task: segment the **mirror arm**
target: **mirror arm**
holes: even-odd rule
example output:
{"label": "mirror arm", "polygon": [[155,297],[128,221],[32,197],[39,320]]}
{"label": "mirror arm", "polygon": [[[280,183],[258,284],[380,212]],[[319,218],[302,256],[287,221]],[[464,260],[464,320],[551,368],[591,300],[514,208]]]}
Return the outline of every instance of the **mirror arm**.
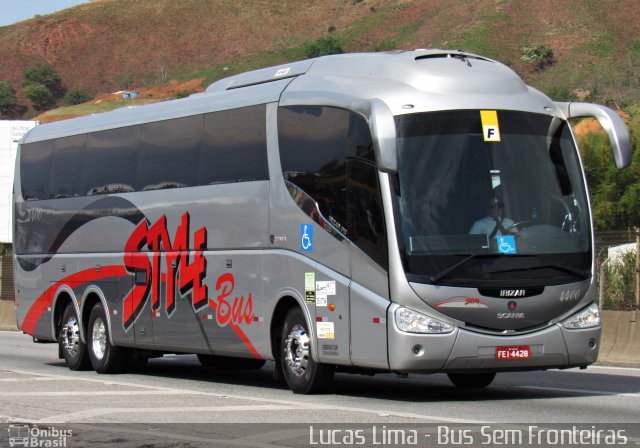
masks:
{"label": "mirror arm", "polygon": [[567,119],[585,117],[591,117],[596,118],[608,136],[612,147],[613,156],[618,169],[621,169],[629,165],[631,161],[632,148],[628,132],[625,124],[621,117],[614,111],[607,107],[591,103],[569,102],[558,102],[557,105]]}

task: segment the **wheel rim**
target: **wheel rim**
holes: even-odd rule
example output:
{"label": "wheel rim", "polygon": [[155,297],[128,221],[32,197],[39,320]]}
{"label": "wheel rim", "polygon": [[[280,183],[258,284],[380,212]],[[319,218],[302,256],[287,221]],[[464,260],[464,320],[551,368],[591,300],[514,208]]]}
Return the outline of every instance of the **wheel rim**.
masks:
{"label": "wheel rim", "polygon": [[284,352],[286,364],[290,372],[297,376],[303,376],[306,372],[309,359],[309,338],[305,329],[302,325],[296,324],[291,330],[286,339],[285,344]]}
{"label": "wheel rim", "polygon": [[92,330],[92,351],[95,357],[99,360],[103,359],[106,349],[107,337],[106,328],[104,322],[101,318],[97,318],[94,322]]}
{"label": "wheel rim", "polygon": [[62,330],[63,345],[66,351],[72,356],[76,356],[79,352],[80,336],[79,324],[74,315],[67,320]]}

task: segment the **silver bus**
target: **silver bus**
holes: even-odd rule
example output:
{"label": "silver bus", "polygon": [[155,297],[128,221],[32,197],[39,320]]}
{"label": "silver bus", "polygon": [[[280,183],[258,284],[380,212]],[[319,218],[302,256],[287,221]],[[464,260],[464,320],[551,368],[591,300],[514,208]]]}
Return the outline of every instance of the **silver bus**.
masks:
{"label": "silver bus", "polygon": [[444,372],[459,387],[485,387],[499,371],[586,367],[597,359],[601,326],[595,291],[593,236],[590,207],[583,169],[568,119],[595,116],[609,135],[618,168],[629,165],[631,150],[624,122],[609,108],[587,103],[557,103],[524,83],[511,69],[493,60],[459,51],[418,50],[328,56],[236,75],[211,84],[205,92],[182,99],[78,118],[34,128],[22,141],[17,159],[14,189],[14,240],[16,313],[20,329],[40,341],[58,341],[60,356],[72,370],[92,368],[101,374],[142,367],[149,358],[169,353],[197,354],[203,365],[225,368],[261,368],[267,359],[276,361],[276,372],[295,393],[317,392],[329,385],[335,371],[417,373]]}

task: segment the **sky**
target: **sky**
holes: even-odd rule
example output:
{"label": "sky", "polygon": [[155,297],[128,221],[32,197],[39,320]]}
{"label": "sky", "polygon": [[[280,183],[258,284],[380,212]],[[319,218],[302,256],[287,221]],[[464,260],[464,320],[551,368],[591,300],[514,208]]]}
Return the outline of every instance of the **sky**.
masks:
{"label": "sky", "polygon": [[0,26],[4,26],[32,18],[36,15],[44,15],[82,3],[85,3],[91,0],[0,0]]}

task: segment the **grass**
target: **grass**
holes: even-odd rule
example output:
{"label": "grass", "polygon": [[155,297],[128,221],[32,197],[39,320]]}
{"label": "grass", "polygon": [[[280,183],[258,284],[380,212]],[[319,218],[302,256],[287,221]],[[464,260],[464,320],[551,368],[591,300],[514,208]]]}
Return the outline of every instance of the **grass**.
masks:
{"label": "grass", "polygon": [[71,117],[95,114],[106,112],[124,107],[133,106],[137,106],[156,102],[159,100],[142,99],[137,100],[128,100],[104,101],[98,104],[90,104],[86,103],[74,106],[68,106],[55,109],[48,111],[37,117],[40,121],[47,122],[55,121]]}

